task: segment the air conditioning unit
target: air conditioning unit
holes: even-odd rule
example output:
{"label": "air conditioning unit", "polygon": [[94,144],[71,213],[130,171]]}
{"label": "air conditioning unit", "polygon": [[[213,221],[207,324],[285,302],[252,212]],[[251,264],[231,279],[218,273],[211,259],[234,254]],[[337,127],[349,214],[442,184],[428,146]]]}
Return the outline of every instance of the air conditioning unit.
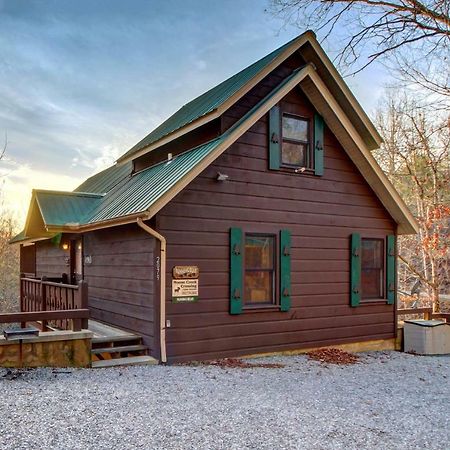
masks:
{"label": "air conditioning unit", "polygon": [[433,355],[450,354],[450,324],[439,320],[406,320],[404,323],[404,352],[414,353],[422,355]]}

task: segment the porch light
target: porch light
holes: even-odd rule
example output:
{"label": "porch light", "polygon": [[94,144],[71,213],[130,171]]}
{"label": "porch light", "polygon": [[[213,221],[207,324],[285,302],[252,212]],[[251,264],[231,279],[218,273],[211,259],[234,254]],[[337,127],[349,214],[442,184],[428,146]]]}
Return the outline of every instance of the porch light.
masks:
{"label": "porch light", "polygon": [[67,243],[63,243],[62,245],[62,249],[66,251],[69,249],[69,244]]}

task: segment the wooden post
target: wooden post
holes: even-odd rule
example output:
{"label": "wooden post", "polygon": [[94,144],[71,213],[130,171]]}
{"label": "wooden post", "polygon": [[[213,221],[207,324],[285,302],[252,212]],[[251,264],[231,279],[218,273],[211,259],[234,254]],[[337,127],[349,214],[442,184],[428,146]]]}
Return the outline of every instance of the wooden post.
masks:
{"label": "wooden post", "polygon": [[[88,283],[81,279],[78,283],[78,290],[79,302],[77,307],[81,309],[88,309]],[[88,329],[88,319],[87,318],[83,319],[73,320],[73,331],[80,331],[80,329]]]}
{"label": "wooden post", "polygon": [[[40,310],[42,311],[46,311],[47,310],[46,299],[46,287],[45,282],[47,278],[47,277],[43,276],[41,279],[40,288],[41,306]],[[42,320],[41,324],[43,332],[47,331],[47,322],[46,320]]]}
{"label": "wooden post", "polygon": [[[25,278],[25,274],[21,272],[20,277],[20,311],[23,312],[24,312],[24,288],[23,283],[24,283],[23,279]],[[22,322],[21,324],[21,328],[25,328],[26,326],[26,322]]]}

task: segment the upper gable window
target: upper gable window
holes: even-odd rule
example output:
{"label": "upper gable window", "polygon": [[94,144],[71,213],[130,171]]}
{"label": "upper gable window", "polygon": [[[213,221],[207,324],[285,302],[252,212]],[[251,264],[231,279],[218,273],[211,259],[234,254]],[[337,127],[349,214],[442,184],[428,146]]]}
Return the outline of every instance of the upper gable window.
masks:
{"label": "upper gable window", "polygon": [[269,112],[269,125],[268,129],[269,145],[269,169],[274,170],[282,170],[298,174],[306,173],[321,176],[324,174],[324,122],[322,117],[316,112],[312,118],[305,118],[282,111],[279,105],[274,105]]}
{"label": "upper gable window", "polygon": [[289,167],[309,167],[312,159],[310,156],[310,121],[306,119],[291,115],[283,114],[282,119],[282,134],[281,157],[281,165]]}

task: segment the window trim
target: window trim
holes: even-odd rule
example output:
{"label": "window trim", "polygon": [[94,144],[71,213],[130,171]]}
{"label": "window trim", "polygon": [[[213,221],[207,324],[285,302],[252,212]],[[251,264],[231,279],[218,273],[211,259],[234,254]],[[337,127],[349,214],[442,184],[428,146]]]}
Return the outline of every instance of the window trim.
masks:
{"label": "window trim", "polygon": [[[254,232],[243,230],[243,247],[242,270],[243,290],[242,307],[243,311],[249,311],[273,309],[279,310],[280,306],[278,290],[279,276],[279,240],[277,234],[272,232]],[[247,236],[269,237],[273,239],[273,270],[265,269],[258,269],[254,268],[249,271],[264,271],[273,272],[272,287],[272,293],[273,301],[270,303],[247,303],[245,295],[246,288],[245,281],[245,277],[247,269],[246,266],[246,245],[245,245]]]}
{"label": "window trim", "polygon": [[[387,291],[386,284],[387,280],[386,265],[387,247],[387,243],[386,236],[372,236],[362,235],[361,238],[361,295],[360,304],[386,303],[387,297]],[[376,240],[382,242],[382,278],[381,283],[382,297],[371,297],[367,298],[363,297],[362,280],[363,267],[362,266],[362,261],[363,241],[366,240]]]}
{"label": "window trim", "polygon": [[[304,166],[299,166],[295,164],[284,163],[282,158],[283,150],[283,143],[284,141],[296,144],[302,144],[306,146],[305,163],[305,172],[309,172],[314,171],[314,162],[313,145],[314,141],[313,137],[314,131],[312,127],[312,121],[310,117],[295,114],[281,110],[280,131],[280,158],[280,168],[285,169],[297,169]],[[307,122],[308,140],[304,141],[290,138],[285,138],[283,135],[283,121],[284,117],[288,117]]]}

